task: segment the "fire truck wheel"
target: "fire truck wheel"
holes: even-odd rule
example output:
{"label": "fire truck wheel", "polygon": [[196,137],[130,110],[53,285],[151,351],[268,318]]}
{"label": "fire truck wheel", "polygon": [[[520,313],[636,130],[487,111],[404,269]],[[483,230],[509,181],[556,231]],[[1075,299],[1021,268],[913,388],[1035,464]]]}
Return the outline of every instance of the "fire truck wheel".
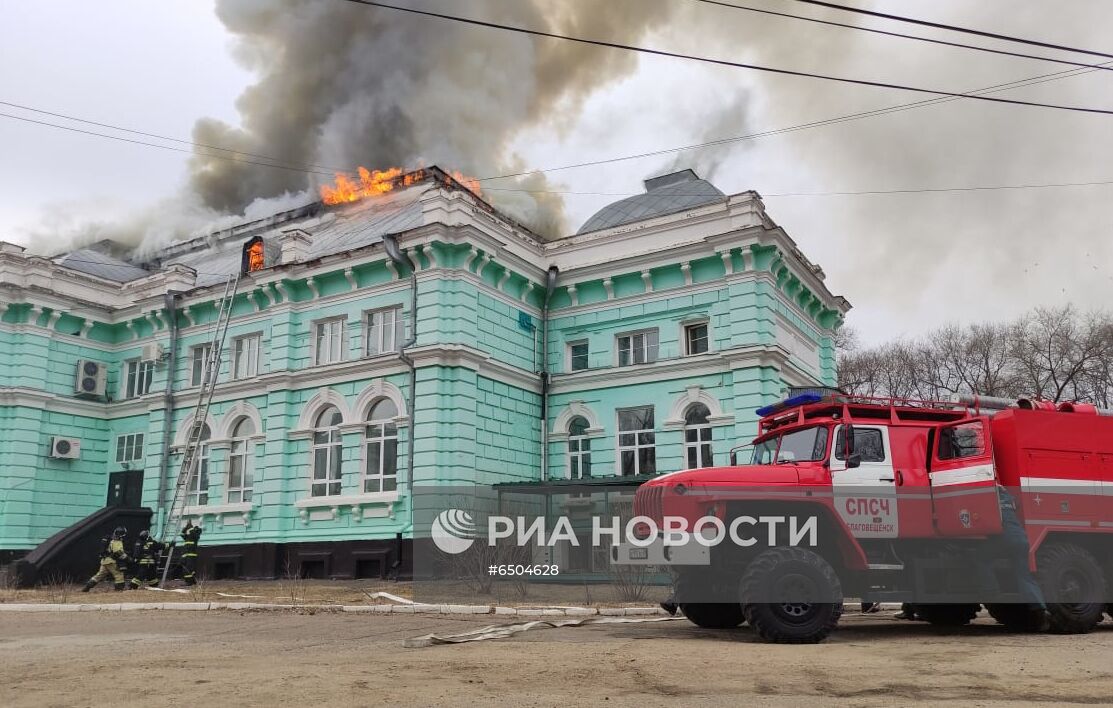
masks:
{"label": "fire truck wheel", "polygon": [[1052,632],[1064,634],[1086,633],[1092,631],[1102,618],[1104,603],[1097,601],[1106,598],[1104,576],[1098,563],[1088,551],[1074,544],[1056,543],[1042,547],[1037,556],[1040,582],[1047,600]]}
{"label": "fire truck wheel", "polygon": [[[843,611],[841,584],[837,575],[828,562],[816,553],[798,548],[774,548],[761,553],[748,565],[740,580],[740,592],[745,619],[764,640],[779,643],[817,643],[825,639],[837,625]],[[838,598],[837,602],[821,602],[817,600]]]}
{"label": "fire truck wheel", "polygon": [[693,623],[700,627],[718,629],[724,629],[737,627],[745,622],[741,605],[737,603],[687,603],[680,605],[684,615]]}
{"label": "fire truck wheel", "polygon": [[915,609],[916,615],[930,624],[937,626],[957,627],[969,624],[976,616],[980,608],[979,604],[916,604]]}

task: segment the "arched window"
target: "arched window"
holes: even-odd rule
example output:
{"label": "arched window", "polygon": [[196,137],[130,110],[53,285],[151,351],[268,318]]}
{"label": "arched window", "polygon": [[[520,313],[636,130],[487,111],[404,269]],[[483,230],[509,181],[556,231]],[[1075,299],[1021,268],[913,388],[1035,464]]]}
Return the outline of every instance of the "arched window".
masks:
{"label": "arched window", "polygon": [[317,417],[314,426],[312,449],[312,471],[311,496],[316,497],[339,495],[341,491],[341,469],[342,447],[341,433],[339,427],[344,419],[341,413],[335,406],[327,406]]}
{"label": "arched window", "polygon": [[713,466],[713,459],[711,440],[711,427],[709,423],[710,412],[707,406],[701,403],[695,403],[688,408],[685,413],[684,442],[686,469],[692,469]]}
{"label": "arched window", "polygon": [[394,418],[399,414],[395,405],[390,399],[384,398],[375,403],[369,410],[365,432],[365,448],[364,493],[371,493],[396,491],[397,485],[398,433]]}
{"label": "arched window", "polygon": [[568,431],[568,444],[569,478],[574,479],[590,478],[591,474],[591,461],[590,440],[585,434],[589,426],[588,422],[583,416],[576,416],[569,422]]}
{"label": "arched window", "polygon": [[253,471],[253,457],[251,453],[253,443],[250,438],[256,433],[254,424],[250,418],[243,416],[235,425],[232,430],[228,464],[227,491],[227,503],[246,503],[252,501]]}
{"label": "arched window", "polygon": [[196,460],[194,469],[189,481],[187,501],[187,506],[202,506],[208,504],[209,472],[209,445],[205,442],[211,438],[211,430],[207,424],[202,427],[199,444],[196,453]]}

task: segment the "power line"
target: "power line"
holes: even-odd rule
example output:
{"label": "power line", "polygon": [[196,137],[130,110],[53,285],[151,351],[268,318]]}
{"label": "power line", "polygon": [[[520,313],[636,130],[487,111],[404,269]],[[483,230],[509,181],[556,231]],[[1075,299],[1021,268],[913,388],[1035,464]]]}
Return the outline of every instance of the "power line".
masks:
{"label": "power line", "polygon": [[1108,58],[1113,58],[1113,54],[1083,49],[1034,40],[958,26],[917,19],[904,16],[867,10],[833,3],[820,0],[794,0],[798,2],[848,12],[951,31],[1046,48]]}
{"label": "power line", "polygon": [[[938,97],[819,120],[787,127],[682,146],[561,166],[542,168],[494,176],[477,178],[481,182],[601,165],[698,149],[836,124],[958,100],[966,96],[954,97]],[[990,93],[1024,87],[1090,73],[1097,69],[1072,69],[999,84],[970,91],[968,94]],[[1113,62],[1107,62],[1100,66],[1109,67]]]}
{"label": "power line", "polygon": [[494,29],[591,45],[716,65],[848,84],[907,91],[941,96],[964,97],[987,102],[1088,113],[1113,115],[1113,110],[1018,100],[930,89],[905,85],[848,78],[731,61],[607,41],[590,39],[484,21],[383,3],[372,0],[343,0],[347,2]]}
{"label": "power line", "polygon": [[295,163],[266,155],[187,140],[172,137],[128,128],[116,125],[94,121],[66,114],[54,112],[6,101],[0,101],[1,105],[72,121],[119,131],[163,140],[207,149],[216,150],[263,159],[292,166],[314,168],[325,170],[344,171],[349,168],[338,168],[319,165]]}
{"label": "power line", "polygon": [[[144,146],[193,155],[200,154],[192,150],[164,145],[72,127],[11,114],[0,112],[0,117],[7,118],[53,128]],[[332,173],[304,169],[299,167],[286,166],[279,164],[249,160],[243,160],[223,155],[199,153],[204,156],[241,164],[249,164],[283,170],[317,174],[332,177]]]}
{"label": "power line", "polygon": [[[1113,62],[1106,62],[1090,68],[1065,70],[976,89],[957,96],[943,96],[828,118],[776,129],[633,154],[577,163],[482,177],[477,180],[484,182],[620,162],[711,147],[857,120],[958,100],[977,94],[999,92],[1077,76],[1108,68]],[[0,116],[35,124],[128,143],[189,154],[198,154],[193,151],[81,129],[4,113]],[[124,128],[9,102],[0,102],[2,104],[86,123],[125,130],[138,134],[204,147],[232,152],[236,151],[218,146],[211,146]],[[225,156],[200,154],[241,164],[250,164],[331,177],[332,174],[311,169],[235,159]],[[269,156],[257,155],[265,160],[278,160]]]}
{"label": "power line", "polygon": [[[761,198],[847,196],[943,193],[1038,189],[1113,185],[1113,180],[1101,181],[1048,183],[928,188],[916,188],[881,190],[802,192],[761,193]],[[643,196],[655,196],[644,192],[605,192],[519,189],[515,188],[486,188],[485,191],[525,192],[539,194],[549,194],[620,197]],[[706,196],[706,192],[688,194],[671,192],[659,198],[668,198],[680,196]]]}
{"label": "power line", "polygon": [[797,20],[899,38],[988,53],[1082,67],[1099,68],[1112,71],[1113,68],[1091,64],[1003,50],[912,35],[809,17],[729,3],[721,0],[694,0],[697,2],[739,10]]}

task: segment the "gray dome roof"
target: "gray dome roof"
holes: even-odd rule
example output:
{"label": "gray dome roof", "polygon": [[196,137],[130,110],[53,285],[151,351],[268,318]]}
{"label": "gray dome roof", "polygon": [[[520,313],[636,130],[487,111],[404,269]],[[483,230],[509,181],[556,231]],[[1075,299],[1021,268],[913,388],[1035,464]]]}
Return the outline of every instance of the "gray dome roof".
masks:
{"label": "gray dome roof", "polygon": [[700,179],[690,168],[644,181],[646,193],[629,197],[604,207],[587,220],[578,230],[577,235],[678,212],[717,201],[727,196],[707,181]]}

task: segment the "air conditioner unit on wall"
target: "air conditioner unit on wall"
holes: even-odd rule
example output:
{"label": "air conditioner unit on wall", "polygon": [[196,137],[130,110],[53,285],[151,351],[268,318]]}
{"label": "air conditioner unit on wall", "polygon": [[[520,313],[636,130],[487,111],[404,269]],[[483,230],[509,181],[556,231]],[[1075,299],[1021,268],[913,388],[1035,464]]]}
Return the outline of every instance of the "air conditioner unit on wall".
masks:
{"label": "air conditioner unit on wall", "polygon": [[104,396],[106,389],[107,372],[106,366],[102,363],[86,360],[79,360],[76,367],[75,388],[75,393],[80,395],[95,396]]}
{"label": "air conditioner unit on wall", "polygon": [[56,436],[51,439],[51,452],[50,457],[58,459],[79,459],[81,440],[74,438]]}
{"label": "air conditioner unit on wall", "polygon": [[148,343],[143,346],[141,356],[142,360],[157,361],[161,361],[164,353],[162,345],[158,343]]}

